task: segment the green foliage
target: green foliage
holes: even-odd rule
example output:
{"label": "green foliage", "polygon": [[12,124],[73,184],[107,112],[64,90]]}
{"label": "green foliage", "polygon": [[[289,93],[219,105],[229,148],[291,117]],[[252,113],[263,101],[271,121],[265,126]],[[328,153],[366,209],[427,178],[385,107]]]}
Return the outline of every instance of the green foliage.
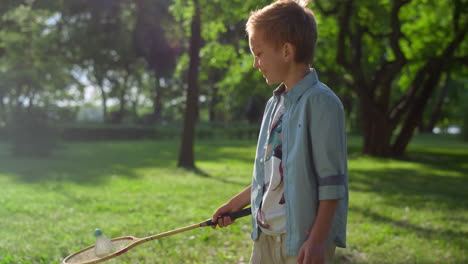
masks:
{"label": "green foliage", "polygon": [[[468,6],[466,1],[378,1],[318,1],[312,3],[313,8],[318,11],[319,31],[319,39],[316,62],[320,63],[318,69],[319,73],[325,71],[325,83],[329,84],[345,102],[345,108],[350,109],[359,99],[360,107],[358,115],[350,113],[347,117],[356,118],[353,122],[361,120],[366,137],[365,152],[374,155],[381,155],[386,152],[398,155],[403,153],[417,125],[421,123],[420,111],[429,110],[428,98],[437,96],[434,91],[440,81],[440,77],[451,71],[459,72],[466,64],[468,38],[465,37],[468,18],[466,10]],[[379,129],[394,136],[382,137],[372,135]]]}
{"label": "green foliage", "polygon": [[[209,68],[226,69],[226,65],[236,60],[237,56],[237,52],[233,46],[229,44],[222,44],[214,42],[210,42],[205,45],[201,50],[200,55],[202,58],[206,58],[204,67]],[[207,73],[209,69],[207,69],[201,74]]]}
{"label": "green foliage", "polygon": [[440,55],[442,51],[450,40],[453,38],[454,34],[452,27],[453,19],[453,13],[452,11],[455,7],[455,1],[411,1],[400,13],[400,18],[404,23],[402,26],[402,33],[407,37],[401,43],[403,49],[408,59],[413,60],[424,61],[428,58],[434,57]]}
{"label": "green foliage", "polygon": [[69,72],[71,65],[65,63],[64,57],[61,53],[60,38],[57,29],[57,25],[54,21],[55,14],[47,10],[33,10],[30,4],[24,4],[12,9],[7,12],[0,17],[0,25],[4,25],[0,30],[0,48],[6,51],[4,55],[0,57],[0,89],[0,93],[11,98],[10,101],[29,99],[30,104],[48,103],[55,96],[59,94],[60,99],[66,98],[63,92],[66,88],[70,88],[74,83]]}
{"label": "green foliage", "polygon": [[59,132],[56,127],[52,124],[47,115],[47,112],[43,109],[36,109],[32,108],[32,109],[23,110],[23,109],[16,111],[11,122],[8,127],[9,133],[9,139],[11,140],[12,148],[12,153],[17,156],[36,156],[43,157],[51,155],[53,151],[57,146],[59,137]]}
{"label": "green foliage", "polygon": [[[453,19],[453,12],[446,12],[449,10],[453,10],[455,5],[454,1],[412,1],[400,13],[400,19],[404,22],[401,28],[405,38],[399,43],[404,54],[411,63],[407,64],[403,70],[397,83],[400,91],[407,91],[417,71],[430,59],[440,55],[454,35],[453,29],[451,24]],[[401,95],[397,93],[396,97]]]}
{"label": "green foliage", "polygon": [[[139,122],[142,118],[126,114],[139,115],[156,112],[156,98],[160,99],[162,110],[159,117],[163,120],[181,120],[185,102],[186,78],[189,62],[188,51],[191,21],[193,14],[193,1],[171,0],[128,0],[96,1],[2,0],[0,4],[0,102],[0,124],[8,120],[17,106],[35,106],[71,108],[70,112],[60,112],[60,120],[72,121],[74,109],[83,103],[85,85],[96,90],[96,101],[114,102],[109,111],[103,107],[103,112],[120,111],[126,115],[120,121]],[[268,0],[200,0],[203,44],[200,54],[200,120],[207,120],[214,111],[216,121],[246,121],[246,109],[253,98],[269,99],[274,86],[266,85],[260,73],[251,66],[253,62],[244,28],[250,12],[274,1]],[[396,1],[380,0],[361,0],[352,7],[349,28],[352,32],[363,30],[360,65],[345,69],[337,63],[337,37],[341,27],[335,17],[326,15],[318,7],[318,2],[329,12],[334,6],[343,7],[343,1],[321,1],[311,1],[310,6],[314,11],[318,21],[319,36],[314,64],[322,81],[337,93],[344,102],[352,131],[359,131],[358,95],[350,88],[357,81],[351,73],[353,67],[363,69],[365,79],[371,84],[383,60],[392,61],[396,56],[386,35],[393,32],[390,11]],[[466,1],[447,1],[426,0],[409,2],[402,7],[398,15],[404,37],[398,42],[409,62],[392,82],[390,108],[408,91],[416,73],[429,59],[439,55],[453,37],[455,27],[464,28],[467,20]],[[449,92],[447,101],[456,102],[446,105],[440,124],[459,123],[463,116],[454,116],[463,111],[458,92]],[[456,81],[466,76],[466,65],[454,63],[451,70]],[[468,49],[468,42],[466,38],[455,53],[457,57],[464,58]],[[452,23],[458,9],[461,20],[457,26]],[[374,98],[380,95],[378,90]],[[200,133],[208,135],[210,131]]]}
{"label": "green foliage", "polygon": [[[245,114],[243,110],[252,96],[260,95],[267,97],[271,96],[272,87],[266,85],[261,75],[252,66],[253,60],[249,49],[245,31],[245,23],[251,11],[270,3],[272,1],[200,1],[202,16],[202,35],[204,42],[200,55],[201,59],[200,86],[200,94],[206,96],[210,101],[215,96],[219,97],[219,102],[216,106],[216,111],[221,112],[224,121],[245,120]],[[191,1],[186,2],[176,0],[170,9],[174,16],[184,25],[185,31],[189,33],[189,24],[193,10],[193,5]],[[176,77],[181,77],[183,72],[188,69],[188,55],[184,54],[178,62]],[[219,93],[212,92],[212,87],[219,87]]]}
{"label": "green foliage", "polygon": [[[468,99],[468,80],[460,78],[459,79],[446,81],[441,85],[448,85],[448,89],[447,94],[443,101],[442,109],[439,120],[438,125],[440,127],[445,128],[451,125],[463,125],[466,115],[468,108],[466,103]],[[431,99],[433,105],[440,98],[435,97]],[[428,108],[429,113],[432,111],[433,107]]]}

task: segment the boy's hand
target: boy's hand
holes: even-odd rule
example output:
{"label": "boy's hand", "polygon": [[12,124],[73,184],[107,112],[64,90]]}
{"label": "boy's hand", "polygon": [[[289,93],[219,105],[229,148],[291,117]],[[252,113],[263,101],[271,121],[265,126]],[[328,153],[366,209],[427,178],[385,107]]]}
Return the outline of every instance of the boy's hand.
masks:
{"label": "boy's hand", "polygon": [[298,264],[324,264],[325,262],[325,248],[323,244],[321,243],[315,243],[308,239],[302,246],[300,250],[298,260]]}
{"label": "boy's hand", "polygon": [[313,226],[308,238],[304,243],[301,248],[299,253],[298,262],[300,264],[321,264],[325,263],[325,254],[326,248],[325,243],[327,239],[328,233],[330,232],[332,220],[337,207],[338,207],[338,200],[320,200],[319,207],[316,220]]}
{"label": "boy's hand", "polygon": [[219,217],[223,215],[235,212],[240,209],[234,207],[229,203],[227,203],[217,209],[212,218],[212,221],[215,222],[218,220],[217,225],[214,225],[211,227],[214,229],[218,226],[222,228],[230,225],[234,223],[234,221],[228,216],[227,216],[220,218]]}
{"label": "boy's hand", "polygon": [[221,227],[225,227],[234,223],[231,218],[227,216],[222,218],[218,218],[223,215],[236,212],[242,209],[250,203],[251,195],[251,184],[248,187],[228,201],[228,202],[217,209],[212,218],[212,221],[215,222],[218,220],[217,225],[213,225],[212,227],[214,230],[217,226]]}

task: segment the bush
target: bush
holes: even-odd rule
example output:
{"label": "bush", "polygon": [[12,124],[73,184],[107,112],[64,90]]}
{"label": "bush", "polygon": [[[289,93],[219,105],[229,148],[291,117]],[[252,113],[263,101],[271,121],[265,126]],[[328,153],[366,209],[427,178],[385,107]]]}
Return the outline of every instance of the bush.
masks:
{"label": "bush", "polygon": [[250,125],[244,124],[238,123],[240,124],[232,124],[231,126],[225,127],[221,125],[205,126],[201,125],[196,127],[196,137],[200,139],[222,138],[223,139],[241,139],[248,140],[257,139],[259,131],[259,126],[255,125]]}
{"label": "bush", "polygon": [[120,140],[145,139],[152,139],[156,138],[156,129],[152,127],[115,125],[84,125],[80,126],[75,125],[71,126],[66,126],[62,128],[62,138],[65,140]]}
{"label": "bush", "polygon": [[17,156],[49,156],[57,146],[59,135],[59,131],[51,123],[45,110],[35,108],[37,109],[21,109],[15,112],[11,121],[8,126],[8,137],[11,141],[13,154]]}
{"label": "bush", "polygon": [[[173,124],[153,126],[131,125],[89,124],[74,124],[62,126],[62,139],[67,140],[81,140],[85,141],[94,140],[127,140],[150,139],[179,139],[182,134],[182,128],[180,124]],[[259,127],[255,125],[238,124],[234,124],[228,127],[218,124],[201,124],[196,126],[195,137],[203,140],[216,138],[229,139],[245,139],[249,140],[257,138]]]}

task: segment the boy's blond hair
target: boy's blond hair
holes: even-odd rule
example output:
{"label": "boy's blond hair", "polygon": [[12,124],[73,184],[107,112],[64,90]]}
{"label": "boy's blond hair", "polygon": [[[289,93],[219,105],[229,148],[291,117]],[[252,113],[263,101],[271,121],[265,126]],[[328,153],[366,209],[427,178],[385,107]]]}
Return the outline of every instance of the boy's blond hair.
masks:
{"label": "boy's blond hair", "polygon": [[317,37],[317,26],[314,14],[310,9],[305,7],[309,1],[305,0],[279,0],[261,9],[252,12],[246,24],[246,32],[250,37],[255,32],[261,32],[264,40],[273,43],[277,48],[287,43],[292,44],[295,48],[295,62],[310,64],[313,62]]}

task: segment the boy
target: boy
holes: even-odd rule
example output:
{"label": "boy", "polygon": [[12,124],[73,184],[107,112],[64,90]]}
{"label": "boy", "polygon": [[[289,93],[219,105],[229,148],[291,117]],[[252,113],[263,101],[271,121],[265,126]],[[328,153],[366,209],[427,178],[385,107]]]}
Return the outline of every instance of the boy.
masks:
{"label": "boy", "polygon": [[[288,263],[332,263],[336,246],[346,247],[346,228],[348,204],[348,188],[346,139],[343,107],[339,99],[329,88],[319,81],[315,69],[308,67],[313,59],[317,34],[316,22],[312,11],[291,0],[280,0],[251,14],[246,26],[251,51],[254,57],[254,67],[261,71],[268,84],[281,83],[267,104],[260,131],[255,159],[252,184],[214,212],[213,220],[224,214],[237,211],[251,203],[253,224],[252,238],[254,242],[251,263],[255,264]],[[233,224],[229,216],[218,220],[218,226],[223,227]]]}

